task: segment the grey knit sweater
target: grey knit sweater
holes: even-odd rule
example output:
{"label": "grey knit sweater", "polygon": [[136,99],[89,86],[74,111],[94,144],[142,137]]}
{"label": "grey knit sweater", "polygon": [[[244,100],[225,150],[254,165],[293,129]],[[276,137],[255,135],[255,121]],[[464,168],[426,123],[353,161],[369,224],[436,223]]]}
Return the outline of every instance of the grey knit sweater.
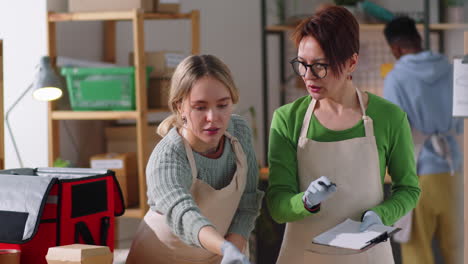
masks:
{"label": "grey knit sweater", "polygon": [[[148,203],[151,209],[166,215],[168,225],[181,240],[188,244],[201,247],[198,237],[198,233],[202,227],[213,224],[202,215],[190,193],[192,182],[191,169],[186,154],[182,139],[175,128],[172,128],[166,136],[160,141],[151,154],[146,170],[146,174],[148,190]],[[257,189],[259,171],[254,150],[251,142],[252,134],[247,124],[240,116],[232,115],[227,131],[239,140],[247,157],[248,165],[248,170],[246,186],[239,205],[227,233],[236,233],[247,239],[254,227],[255,220],[259,213],[263,193]],[[209,159],[193,151],[199,179],[207,183],[216,189],[220,189],[228,185],[231,181],[236,168],[235,157],[230,141],[225,139],[223,153],[218,159]]]}

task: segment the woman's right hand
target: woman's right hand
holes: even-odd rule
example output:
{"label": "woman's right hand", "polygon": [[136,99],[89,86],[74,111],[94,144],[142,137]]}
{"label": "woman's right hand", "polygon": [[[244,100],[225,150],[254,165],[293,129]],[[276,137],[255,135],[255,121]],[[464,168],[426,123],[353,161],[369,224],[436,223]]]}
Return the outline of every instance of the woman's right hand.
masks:
{"label": "woman's right hand", "polygon": [[240,252],[236,246],[230,242],[226,241],[222,244],[221,249],[223,256],[221,263],[222,264],[250,264],[250,262],[246,256]]}
{"label": "woman's right hand", "polygon": [[325,176],[321,176],[321,177],[310,183],[309,187],[308,187],[303,196],[303,200],[306,204],[309,209],[316,205],[329,198],[332,193],[336,192],[337,188],[335,184],[331,183],[331,181]]}

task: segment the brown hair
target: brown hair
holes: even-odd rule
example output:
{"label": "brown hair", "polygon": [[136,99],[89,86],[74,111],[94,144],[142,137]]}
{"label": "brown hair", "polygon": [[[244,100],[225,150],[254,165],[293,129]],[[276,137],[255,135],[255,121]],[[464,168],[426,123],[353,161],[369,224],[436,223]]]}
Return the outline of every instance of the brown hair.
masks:
{"label": "brown hair", "polygon": [[177,66],[171,79],[171,83],[168,102],[168,105],[172,113],[169,117],[164,120],[158,127],[157,133],[164,137],[173,126],[180,127],[181,125],[181,119],[178,107],[182,104],[183,100],[187,98],[190,94],[192,86],[199,80],[204,77],[208,76],[217,80],[224,84],[230,92],[231,98],[235,105],[239,99],[239,94],[231,73],[226,64],[216,57],[212,55],[193,55],[186,58]]}
{"label": "brown hair", "polygon": [[316,39],[323,51],[333,73],[341,74],[346,61],[355,54],[359,54],[359,24],[351,13],[343,7],[339,6],[330,6],[320,10],[311,17],[303,20],[295,29],[292,35],[292,39],[298,47],[302,39],[308,35]]}

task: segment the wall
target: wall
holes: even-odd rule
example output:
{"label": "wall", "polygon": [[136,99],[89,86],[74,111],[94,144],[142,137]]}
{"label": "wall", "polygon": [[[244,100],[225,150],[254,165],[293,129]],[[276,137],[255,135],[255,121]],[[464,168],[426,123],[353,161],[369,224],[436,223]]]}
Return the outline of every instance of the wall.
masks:
{"label": "wall", "polygon": [[[3,41],[4,53],[4,106],[6,111],[28,86],[33,78],[36,66],[41,56],[46,54],[46,0],[24,0],[22,1],[0,1],[0,37]],[[29,92],[10,114],[10,122],[25,167],[47,166],[47,109],[45,103],[34,100]],[[20,167],[10,139],[10,134],[5,129],[5,149],[6,157],[5,164],[6,168]]]}

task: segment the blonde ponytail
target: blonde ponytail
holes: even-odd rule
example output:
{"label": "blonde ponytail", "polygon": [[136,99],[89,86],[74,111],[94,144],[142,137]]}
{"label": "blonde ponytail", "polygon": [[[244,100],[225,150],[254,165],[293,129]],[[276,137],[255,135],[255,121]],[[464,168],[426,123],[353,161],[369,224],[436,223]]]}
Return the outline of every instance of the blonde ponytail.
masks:
{"label": "blonde ponytail", "polygon": [[157,129],[157,133],[162,137],[166,136],[172,127],[177,126],[177,115],[175,114],[171,114],[170,116],[163,120]]}

